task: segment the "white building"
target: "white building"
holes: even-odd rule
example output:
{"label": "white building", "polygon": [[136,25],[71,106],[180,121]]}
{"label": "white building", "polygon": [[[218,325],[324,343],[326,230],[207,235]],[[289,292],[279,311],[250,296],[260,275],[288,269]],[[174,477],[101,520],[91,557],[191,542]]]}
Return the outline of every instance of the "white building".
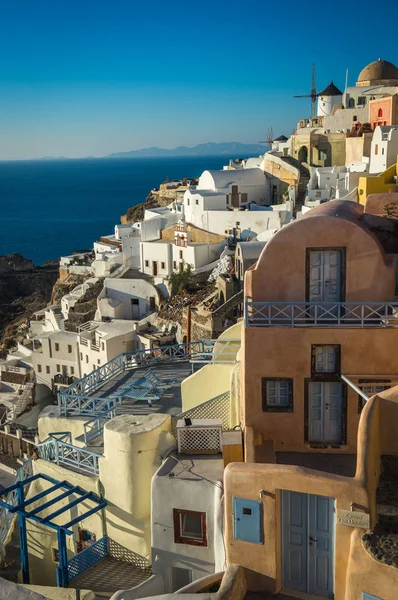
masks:
{"label": "white building", "polygon": [[77,348],[80,372],[82,377],[88,374],[121,353],[131,351],[135,349],[137,344],[136,337],[137,326],[134,321],[118,320],[114,320],[111,322],[100,322],[92,321],[80,327],[79,334],[73,334],[77,336],[78,347]]}
{"label": "white building", "polygon": [[65,279],[69,274],[80,275],[91,275],[93,272],[92,264],[94,257],[93,252],[89,251],[90,252],[77,252],[71,255],[61,257],[59,265],[60,271],[60,278]]}
{"label": "white building", "polygon": [[397,126],[377,126],[374,132],[371,145],[371,152],[369,168],[369,174],[381,173],[391,166],[396,163],[398,152],[398,123]]}
{"label": "white building", "polygon": [[311,168],[311,176],[307,188],[306,204],[313,202],[321,203],[336,197],[337,184],[340,174],[347,172],[345,166],[334,166],[332,167],[327,167]]}
{"label": "white building", "polygon": [[219,171],[205,171],[200,178],[198,186],[186,191],[184,198],[184,213],[186,221],[201,229],[214,233],[228,235],[232,229],[239,230],[241,239],[252,238],[261,232],[270,229],[279,229],[293,217],[287,208],[266,206],[270,201],[270,180],[261,168],[251,168]]}
{"label": "white building", "polygon": [[[225,209],[228,207],[239,208],[250,203],[255,203],[261,205],[268,205],[267,184],[266,176],[260,168],[244,168],[246,169],[224,170],[208,170],[203,172],[199,179],[197,186],[186,191],[184,195],[184,206],[186,218],[187,218],[187,207],[197,205],[197,201],[202,191],[206,191],[206,204],[202,208],[220,208]],[[194,194],[193,203],[187,202],[191,198]],[[213,202],[208,191],[212,193],[214,197]]]}
{"label": "white building", "polygon": [[267,242],[254,240],[255,241],[243,242],[239,242],[236,247],[235,256],[235,269],[236,275],[243,285],[245,272],[254,264],[256,263]]}
{"label": "white building", "polygon": [[291,155],[291,139],[283,135],[282,135],[272,141],[272,146],[271,150],[274,152],[280,153],[281,155],[286,156]]}
{"label": "white building", "polygon": [[63,296],[61,300],[61,309],[64,319],[67,321],[70,309],[73,308],[80,298],[82,298],[88,290],[96,284],[100,280],[97,278],[90,278],[83,283],[77,286],[69,293]]}
{"label": "white building", "polygon": [[174,229],[174,237],[173,241],[166,239],[159,239],[154,241],[141,243],[141,268],[143,272],[154,277],[165,278],[169,276],[175,271],[182,271],[185,263],[191,265],[193,270],[195,270],[213,262],[219,257],[225,245],[225,241],[218,241],[214,243],[206,242],[192,242],[190,233],[187,229],[187,225],[181,221]]}
{"label": "white building", "polygon": [[222,488],[224,464],[222,456],[188,455],[173,453],[165,461],[152,478],[152,568],[153,574],[161,577],[164,583],[163,593],[171,593],[202,577],[224,570],[225,554],[223,539],[223,521]]}
{"label": "white building", "polygon": [[95,316],[95,320],[100,321],[104,318],[132,320],[140,320],[152,313],[158,310],[160,299],[159,293],[156,287],[144,278],[106,278],[104,281],[104,287],[97,299],[97,311]]}
{"label": "white building", "polygon": [[343,93],[336,87],[332,81],[323,91],[318,94],[317,112],[317,116],[329,116],[333,114],[335,107],[343,105],[342,104]]}
{"label": "white building", "polygon": [[25,410],[33,401],[34,373],[31,364],[20,359],[9,356],[4,360],[0,360],[0,424],[7,420],[13,420]]}
{"label": "white building", "polygon": [[32,363],[36,376],[36,380],[38,384],[43,384],[52,389],[56,378],[61,381],[67,384],[70,378],[77,378],[81,377],[78,350],[78,334],[66,331],[57,331],[38,335],[33,341]]}

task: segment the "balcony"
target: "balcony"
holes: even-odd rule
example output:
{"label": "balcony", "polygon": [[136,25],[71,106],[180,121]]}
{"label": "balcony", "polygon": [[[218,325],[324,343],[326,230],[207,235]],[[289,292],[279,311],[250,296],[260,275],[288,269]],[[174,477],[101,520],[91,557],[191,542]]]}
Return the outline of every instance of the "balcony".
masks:
{"label": "balcony", "polygon": [[394,327],[398,326],[398,302],[370,302],[366,303],[350,302],[326,303],[297,302],[293,303],[285,302],[251,302],[245,299],[245,327],[278,327],[282,326],[293,327],[332,327],[367,328]]}

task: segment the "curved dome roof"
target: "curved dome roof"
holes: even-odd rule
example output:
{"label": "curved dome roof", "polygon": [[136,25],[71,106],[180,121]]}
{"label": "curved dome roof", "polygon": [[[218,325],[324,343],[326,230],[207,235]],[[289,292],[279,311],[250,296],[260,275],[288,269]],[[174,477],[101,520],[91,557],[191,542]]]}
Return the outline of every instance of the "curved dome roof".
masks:
{"label": "curved dome roof", "polygon": [[380,57],[378,60],[371,63],[366,66],[360,73],[358,78],[358,82],[368,81],[391,80],[398,80],[398,69],[395,65],[388,61],[382,60]]}

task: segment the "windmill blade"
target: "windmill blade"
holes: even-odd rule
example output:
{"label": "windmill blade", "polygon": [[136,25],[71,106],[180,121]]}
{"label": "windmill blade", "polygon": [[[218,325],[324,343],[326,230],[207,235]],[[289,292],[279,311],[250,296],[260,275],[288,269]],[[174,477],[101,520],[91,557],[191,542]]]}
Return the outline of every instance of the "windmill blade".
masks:
{"label": "windmill blade", "polygon": [[312,94],[308,94],[306,95],[296,95],[292,97],[294,98],[312,98],[313,95]]}

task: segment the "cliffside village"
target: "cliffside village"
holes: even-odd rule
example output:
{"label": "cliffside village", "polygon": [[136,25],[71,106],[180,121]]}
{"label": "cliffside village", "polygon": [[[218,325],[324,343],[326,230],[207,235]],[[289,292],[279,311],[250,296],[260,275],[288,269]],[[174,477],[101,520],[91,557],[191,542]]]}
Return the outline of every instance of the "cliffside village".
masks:
{"label": "cliffside village", "polygon": [[301,120],[291,138],[280,135],[262,156],[230,160],[221,171],[205,170],[197,180],[164,182],[152,195],[163,199],[159,206],[147,206],[140,222],[127,218],[95,242],[92,250],[62,257],[59,262],[58,301],[35,313],[21,331],[20,340],[0,363],[0,510],[1,584],[11,598],[75,598],[92,599],[106,597],[118,600],[200,594],[204,598],[242,600],[246,597],[354,600],[397,600],[398,576],[398,354],[394,350],[398,326],[398,67],[380,58],[362,69],[355,84],[341,90],[332,82],[313,99],[314,114]]}

